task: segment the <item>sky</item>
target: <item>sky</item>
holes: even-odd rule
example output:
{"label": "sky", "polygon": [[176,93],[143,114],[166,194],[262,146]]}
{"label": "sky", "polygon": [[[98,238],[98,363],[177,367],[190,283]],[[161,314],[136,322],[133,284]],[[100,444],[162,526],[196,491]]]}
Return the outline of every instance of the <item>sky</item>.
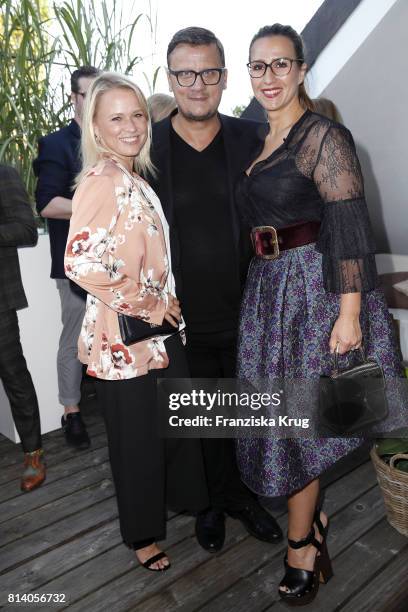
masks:
{"label": "sky", "polygon": [[[154,67],[166,64],[166,48],[173,34],[179,29],[190,26],[200,26],[212,30],[224,45],[228,75],[228,86],[224,93],[220,108],[221,112],[232,115],[232,109],[238,105],[245,105],[249,102],[252,92],[246,67],[249,43],[252,37],[260,27],[278,22],[290,25],[300,32],[324,1],[322,0],[246,0],[248,1],[202,0],[144,0],[145,4],[137,0],[138,11],[150,11],[153,22],[157,19],[156,42],[153,46],[150,37],[144,38],[142,30],[147,31],[146,25],[141,25],[141,44],[137,52],[145,57],[142,65],[133,75],[145,94],[150,95],[143,73],[152,74]],[[164,70],[160,70],[155,92],[168,93],[167,79]]]}

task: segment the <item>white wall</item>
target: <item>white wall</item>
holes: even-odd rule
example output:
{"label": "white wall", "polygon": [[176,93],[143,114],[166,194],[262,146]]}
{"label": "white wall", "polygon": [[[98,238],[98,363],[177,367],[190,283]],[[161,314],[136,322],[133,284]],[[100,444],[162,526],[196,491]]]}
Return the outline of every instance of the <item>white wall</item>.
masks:
{"label": "white wall", "polygon": [[374,229],[378,252],[408,255],[408,187],[407,154],[408,131],[407,110],[408,91],[407,70],[408,44],[407,32],[408,18],[408,1],[397,0],[378,24],[323,92],[324,96],[333,100],[338,106],[345,122],[352,132],[356,142],[365,180],[367,201]]}
{"label": "white wall", "polygon": [[[21,340],[25,357],[36,389],[40,408],[42,432],[46,433],[60,427],[62,408],[59,404],[58,397],[56,358],[59,336],[61,331],[59,295],[54,280],[49,277],[51,264],[49,249],[49,239],[47,235],[40,235],[38,245],[34,248],[19,249],[19,257],[24,288],[28,299],[29,307],[18,312]],[[14,441],[19,441],[11,416],[10,407],[1,385],[0,388],[0,432]]]}
{"label": "white wall", "polygon": [[324,90],[363,43],[373,30],[381,21],[397,0],[362,0],[343,25],[320,54],[308,75],[308,92],[312,98],[320,96]]}

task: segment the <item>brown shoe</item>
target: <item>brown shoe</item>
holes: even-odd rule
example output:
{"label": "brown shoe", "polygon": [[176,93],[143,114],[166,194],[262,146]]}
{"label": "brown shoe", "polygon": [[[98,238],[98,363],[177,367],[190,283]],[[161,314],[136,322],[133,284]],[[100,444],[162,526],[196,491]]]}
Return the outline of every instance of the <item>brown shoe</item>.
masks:
{"label": "brown shoe", "polygon": [[45,479],[46,475],[45,464],[43,456],[43,449],[38,449],[32,452],[25,453],[24,466],[24,470],[21,482],[21,491],[28,492],[40,486]]}

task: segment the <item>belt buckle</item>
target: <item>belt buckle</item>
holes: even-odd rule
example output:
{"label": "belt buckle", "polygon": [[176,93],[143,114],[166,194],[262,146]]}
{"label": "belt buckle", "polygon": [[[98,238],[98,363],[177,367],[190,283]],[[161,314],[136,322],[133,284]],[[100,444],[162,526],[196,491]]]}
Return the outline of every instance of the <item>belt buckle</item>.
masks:
{"label": "belt buckle", "polygon": [[251,230],[251,239],[256,256],[257,256],[263,259],[272,260],[277,259],[280,254],[277,231],[273,226],[257,226]]}

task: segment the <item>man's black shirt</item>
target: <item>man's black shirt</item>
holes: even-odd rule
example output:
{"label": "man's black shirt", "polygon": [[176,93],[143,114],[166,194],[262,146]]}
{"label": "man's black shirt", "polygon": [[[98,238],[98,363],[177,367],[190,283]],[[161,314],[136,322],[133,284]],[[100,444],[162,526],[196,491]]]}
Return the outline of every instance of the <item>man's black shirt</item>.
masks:
{"label": "man's black shirt", "polygon": [[170,142],[172,158],[172,175],[174,210],[180,243],[180,269],[183,286],[182,310],[190,331],[202,332],[209,331],[234,330],[237,324],[240,295],[240,284],[238,264],[233,234],[229,196],[227,165],[222,127],[208,147],[201,151],[197,151],[181,138],[171,126]]}

